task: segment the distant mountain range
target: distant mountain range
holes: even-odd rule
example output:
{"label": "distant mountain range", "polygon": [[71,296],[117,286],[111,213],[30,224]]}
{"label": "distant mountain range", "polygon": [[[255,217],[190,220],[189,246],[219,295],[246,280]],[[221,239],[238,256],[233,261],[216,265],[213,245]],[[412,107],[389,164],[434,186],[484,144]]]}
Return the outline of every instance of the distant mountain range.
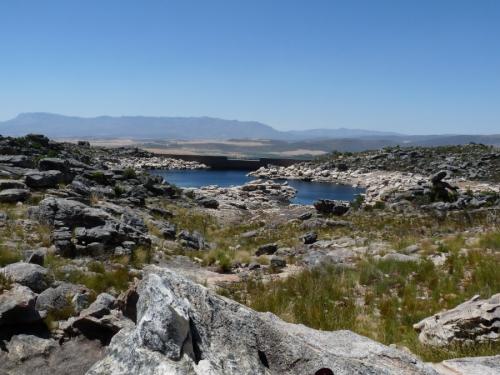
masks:
{"label": "distant mountain range", "polygon": [[118,117],[104,116],[89,118],[76,117],[47,113],[24,113],[11,120],[0,122],[0,134],[16,136],[34,132],[44,134],[53,138],[87,137],[100,138],[166,139],[183,139],[187,140],[198,139],[242,139],[246,138],[259,139],[288,140],[298,140],[328,138],[348,138],[397,135],[398,134],[355,129],[320,129],[297,131],[279,131],[268,125],[257,122],[230,120],[206,117],[158,117],[130,116]]}
{"label": "distant mountain range", "polygon": [[383,132],[359,129],[316,129],[297,131],[280,131],[260,122],[229,120],[206,117],[159,117],[129,116],[117,117],[105,116],[86,118],[46,113],[24,113],[10,120],[0,122],[0,134],[4,135],[17,136],[33,133],[44,134],[52,138],[111,139],[120,138],[124,139],[147,140],[155,139],[190,140],[200,139],[211,140],[244,139],[266,139],[293,142],[311,141],[336,140],[339,145],[345,144],[354,149],[397,144],[404,145],[439,145],[462,144],[472,142],[490,144],[500,146],[500,135],[429,135],[413,136],[389,132]]}

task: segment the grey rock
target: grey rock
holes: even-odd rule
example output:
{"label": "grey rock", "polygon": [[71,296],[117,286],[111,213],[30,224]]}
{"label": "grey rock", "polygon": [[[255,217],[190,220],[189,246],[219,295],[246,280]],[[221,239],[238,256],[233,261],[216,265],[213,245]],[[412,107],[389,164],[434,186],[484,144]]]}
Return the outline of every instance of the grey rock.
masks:
{"label": "grey rock", "polygon": [[414,329],[419,332],[419,340],[424,344],[439,347],[457,344],[467,344],[496,342],[500,341],[500,293],[486,299],[480,299],[478,295],[452,309],[442,312],[425,319],[414,325]]}
{"label": "grey rock", "polygon": [[27,252],[26,261],[28,263],[36,264],[42,266],[44,265],[45,256],[47,252],[47,248],[39,248],[41,249],[31,250]]}
{"label": "grey rock", "polygon": [[73,228],[77,226],[81,226],[87,228],[91,228],[97,226],[106,224],[106,221],[111,219],[110,215],[102,210],[94,208],[73,200],[68,199],[48,197],[41,201],[37,209],[32,211],[30,214],[44,223],[58,227],[65,226],[69,228]]}
{"label": "grey rock", "polygon": [[166,221],[162,222],[155,222],[155,223],[162,235],[165,239],[174,240],[175,240],[177,232],[177,230],[176,225]]}
{"label": "grey rock", "polygon": [[406,353],[383,345],[349,331],[324,332],[311,329],[304,326],[286,323],[269,313],[258,313],[237,303],[214,294],[207,289],[191,282],[166,269],[148,267],[145,278],[139,283],[137,309],[137,325],[125,328],[115,335],[105,358],[94,365],[89,371],[89,375],[152,374],[268,374],[315,374],[328,369],[336,375],[357,374],[437,374],[432,368]]}
{"label": "grey rock", "polygon": [[31,188],[57,188],[58,184],[64,181],[63,174],[59,171],[49,170],[51,171],[38,171],[28,172],[25,176],[25,181],[27,186]]}
{"label": "grey rock", "polygon": [[200,250],[206,248],[206,244],[204,239],[203,237],[199,232],[195,231],[194,230],[191,234],[190,232],[186,230],[182,230],[177,236],[178,241],[184,246],[195,250]]}
{"label": "grey rock", "polygon": [[248,267],[249,270],[256,270],[261,268],[261,265],[259,263],[255,262],[251,262]]}
{"label": "grey rock", "polygon": [[285,267],[286,267],[286,261],[283,257],[277,256],[272,256],[270,259],[270,264],[273,269],[281,269]]}
{"label": "grey rock", "polygon": [[250,230],[252,231],[248,231],[241,234],[240,237],[246,239],[252,238],[256,237],[259,233],[259,231],[257,230]]}
{"label": "grey rock", "polygon": [[32,323],[40,321],[43,318],[35,308],[36,297],[37,297],[35,293],[27,287],[18,284],[14,284],[11,289],[1,294],[0,295],[0,327],[4,325],[12,325],[17,324]]}
{"label": "grey rock", "polygon": [[49,287],[54,281],[54,277],[47,269],[36,264],[19,262],[10,264],[1,269],[0,268],[0,273],[13,282],[23,285],[38,293],[42,292]]}
{"label": "grey rock", "polygon": [[82,286],[69,283],[62,283],[54,288],[49,288],[42,292],[37,298],[36,305],[37,310],[50,312],[53,311],[59,311],[70,307],[74,307],[72,300],[77,295],[85,294],[89,295],[91,291]]}
{"label": "grey rock", "polygon": [[447,177],[448,173],[447,171],[439,171],[430,177],[430,181],[434,184],[441,181],[445,178]]}
{"label": "grey rock", "polygon": [[412,254],[416,253],[420,251],[420,247],[418,245],[414,244],[415,245],[410,245],[403,249],[403,253],[406,254]]}
{"label": "grey rock", "polygon": [[9,325],[39,322],[43,318],[35,309],[36,294],[29,288],[18,284],[14,284],[11,289],[1,294],[0,295],[0,327],[3,325]]}
{"label": "grey rock", "polygon": [[[1,362],[0,374],[5,375],[24,375],[28,374],[45,375],[84,375],[86,372],[94,363],[102,358],[104,350],[101,344],[98,340],[89,340],[82,336],[79,336],[65,342],[61,345],[57,344],[53,346],[54,341],[36,338],[32,339],[30,338],[28,343],[25,339],[17,340],[15,347],[24,359],[13,356],[6,352],[0,351],[0,364]],[[42,346],[26,345],[30,342],[33,344],[39,343]]]}
{"label": "grey rock", "polygon": [[256,256],[267,255],[271,255],[275,253],[278,249],[278,245],[273,243],[269,244],[267,244],[260,246],[257,250],[255,254]]}
{"label": "grey rock", "polygon": [[8,360],[15,362],[23,362],[29,360],[31,360],[36,357],[42,357],[47,356],[58,347],[58,343],[54,340],[41,338],[31,335],[20,334],[13,336],[6,346],[8,353]]}
{"label": "grey rock", "polygon": [[31,210],[30,216],[44,223],[55,227],[53,234],[53,241],[60,254],[64,256],[87,255],[98,255],[102,253],[101,248],[89,244],[102,243],[104,251],[113,251],[116,246],[121,246],[124,241],[134,241],[138,246],[145,245],[150,245],[151,241],[147,233],[143,231],[142,220],[138,221],[137,217],[124,216],[128,222],[135,222],[133,227],[126,222],[120,221],[102,209],[91,207],[79,202],[68,199],[48,197],[42,201],[37,208]]}
{"label": "grey rock", "polygon": [[420,261],[420,260],[419,256],[415,255],[409,255],[398,253],[389,253],[385,255],[380,259],[387,261],[387,260],[390,260],[398,262],[416,262]]}
{"label": "grey rock", "polygon": [[318,213],[325,214],[331,214],[337,216],[341,216],[345,214],[349,209],[349,203],[347,202],[326,199],[322,199],[314,202],[314,206]]}
{"label": "grey rock", "polygon": [[122,215],[121,217],[121,221],[137,230],[141,232],[147,232],[147,227],[144,221],[141,217],[130,210],[126,210]]}
{"label": "grey rock", "polygon": [[64,324],[60,326],[65,332],[67,335],[71,336],[81,334],[91,339],[99,339],[103,344],[107,345],[113,336],[122,329],[133,326],[133,322],[127,318],[118,310],[112,310],[105,314],[101,315],[87,314],[85,309],[83,310],[78,317],[71,318]]}
{"label": "grey rock", "polygon": [[95,301],[86,309],[82,311],[80,315],[88,315],[93,316],[97,318],[101,317],[110,313],[111,309],[113,308],[116,301],[115,297],[107,293],[100,293],[97,297]]}
{"label": "grey rock", "polygon": [[29,168],[33,167],[33,163],[31,159],[25,155],[0,155],[0,163],[22,168]]}
{"label": "grey rock", "polygon": [[70,168],[70,164],[68,160],[63,159],[59,158],[44,158],[39,161],[38,167],[40,171],[45,171],[56,170],[65,173],[69,172]]}
{"label": "grey rock", "polygon": [[20,180],[0,179],[0,190],[13,189],[25,189],[27,188],[25,184],[21,181]]}
{"label": "grey rock", "polygon": [[201,197],[203,198],[197,199],[197,203],[202,206],[206,208],[216,209],[219,207],[219,203],[216,199],[205,197]]}
{"label": "grey rock", "polygon": [[469,357],[446,360],[434,366],[439,373],[445,375],[500,375],[500,355],[495,356],[485,357]]}
{"label": "grey rock", "polygon": [[308,232],[310,233],[306,233],[302,238],[304,244],[312,244],[317,241],[317,237],[318,237],[317,233],[313,232]]}
{"label": "grey rock", "polygon": [[90,305],[90,294],[88,293],[75,293],[71,301],[72,305],[75,310],[75,312],[79,314]]}
{"label": "grey rock", "polygon": [[160,207],[151,207],[150,209],[149,207],[149,212],[153,215],[159,216],[160,217],[164,219],[168,219],[173,217],[174,216],[172,212],[168,210],[164,209]]}
{"label": "grey rock", "polygon": [[86,253],[93,256],[99,256],[104,254],[105,252],[105,246],[103,243],[99,242],[92,242],[87,245],[86,246]]}
{"label": "grey rock", "polygon": [[23,202],[27,200],[30,196],[30,191],[26,189],[8,189],[0,191],[0,202],[3,203],[10,203]]}
{"label": "grey rock", "polygon": [[304,213],[298,216],[298,219],[302,221],[308,220],[312,218],[312,212],[308,212]]}

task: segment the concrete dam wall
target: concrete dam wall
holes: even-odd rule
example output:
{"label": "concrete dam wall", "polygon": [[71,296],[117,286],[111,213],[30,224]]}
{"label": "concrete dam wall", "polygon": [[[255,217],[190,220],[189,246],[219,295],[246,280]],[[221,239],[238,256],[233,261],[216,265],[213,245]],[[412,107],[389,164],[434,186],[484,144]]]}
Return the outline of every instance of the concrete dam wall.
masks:
{"label": "concrete dam wall", "polygon": [[193,155],[161,154],[164,156],[189,161],[194,161],[205,164],[213,169],[222,170],[247,170],[249,171],[258,169],[262,166],[266,166],[270,164],[281,166],[288,166],[300,162],[306,161],[307,160],[289,159],[267,158],[245,159],[229,158],[226,156]]}

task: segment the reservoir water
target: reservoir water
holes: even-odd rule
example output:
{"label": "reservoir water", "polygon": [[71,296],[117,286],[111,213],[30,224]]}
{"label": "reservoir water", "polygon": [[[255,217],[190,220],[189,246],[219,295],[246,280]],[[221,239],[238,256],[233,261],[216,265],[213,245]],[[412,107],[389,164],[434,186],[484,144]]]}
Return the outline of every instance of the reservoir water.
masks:
{"label": "reservoir water", "polygon": [[[163,177],[168,182],[184,188],[192,187],[197,188],[210,185],[217,185],[221,187],[230,187],[244,184],[256,178],[245,176],[249,171],[235,170],[215,170],[209,169],[207,170],[157,170],[151,172]],[[297,190],[297,195],[291,203],[302,204],[311,204],[316,200],[321,199],[352,200],[358,195],[364,192],[364,189],[351,186],[331,183],[309,182],[297,180],[288,180],[288,184]]]}

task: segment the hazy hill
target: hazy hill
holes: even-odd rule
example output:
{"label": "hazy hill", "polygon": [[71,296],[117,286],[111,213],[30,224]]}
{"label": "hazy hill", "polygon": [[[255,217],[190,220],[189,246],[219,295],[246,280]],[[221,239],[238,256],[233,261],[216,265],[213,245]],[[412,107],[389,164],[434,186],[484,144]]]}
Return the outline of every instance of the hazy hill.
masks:
{"label": "hazy hill", "polygon": [[[142,142],[165,140],[201,140],[218,141],[234,139],[248,139],[271,140],[269,145],[245,151],[252,154],[257,153],[302,149],[328,152],[332,150],[349,151],[359,151],[397,145],[408,146],[420,145],[427,146],[462,144],[473,142],[500,146],[500,135],[423,135],[413,136],[387,132],[382,132],[359,129],[316,129],[297,131],[280,131],[260,122],[229,120],[206,117],[156,117],[134,116],[115,117],[105,116],[85,118],[46,113],[24,113],[9,121],[0,122],[0,135],[18,136],[30,133],[44,134],[52,138],[120,139],[133,139]],[[242,151],[243,145],[230,146],[220,145],[221,149],[234,147],[233,152]],[[204,148],[199,144],[196,148]]]}
{"label": "hazy hill", "polygon": [[24,113],[8,121],[0,122],[0,134],[16,136],[22,135],[32,132],[41,133],[53,138],[78,137],[113,138],[158,139],[222,139],[241,138],[291,140],[299,140],[323,138],[345,138],[392,135],[395,134],[355,129],[320,129],[282,132],[260,122],[229,120],[206,117],[155,117],[133,116],[116,117],[104,116],[89,118],[76,117],[45,113]]}

